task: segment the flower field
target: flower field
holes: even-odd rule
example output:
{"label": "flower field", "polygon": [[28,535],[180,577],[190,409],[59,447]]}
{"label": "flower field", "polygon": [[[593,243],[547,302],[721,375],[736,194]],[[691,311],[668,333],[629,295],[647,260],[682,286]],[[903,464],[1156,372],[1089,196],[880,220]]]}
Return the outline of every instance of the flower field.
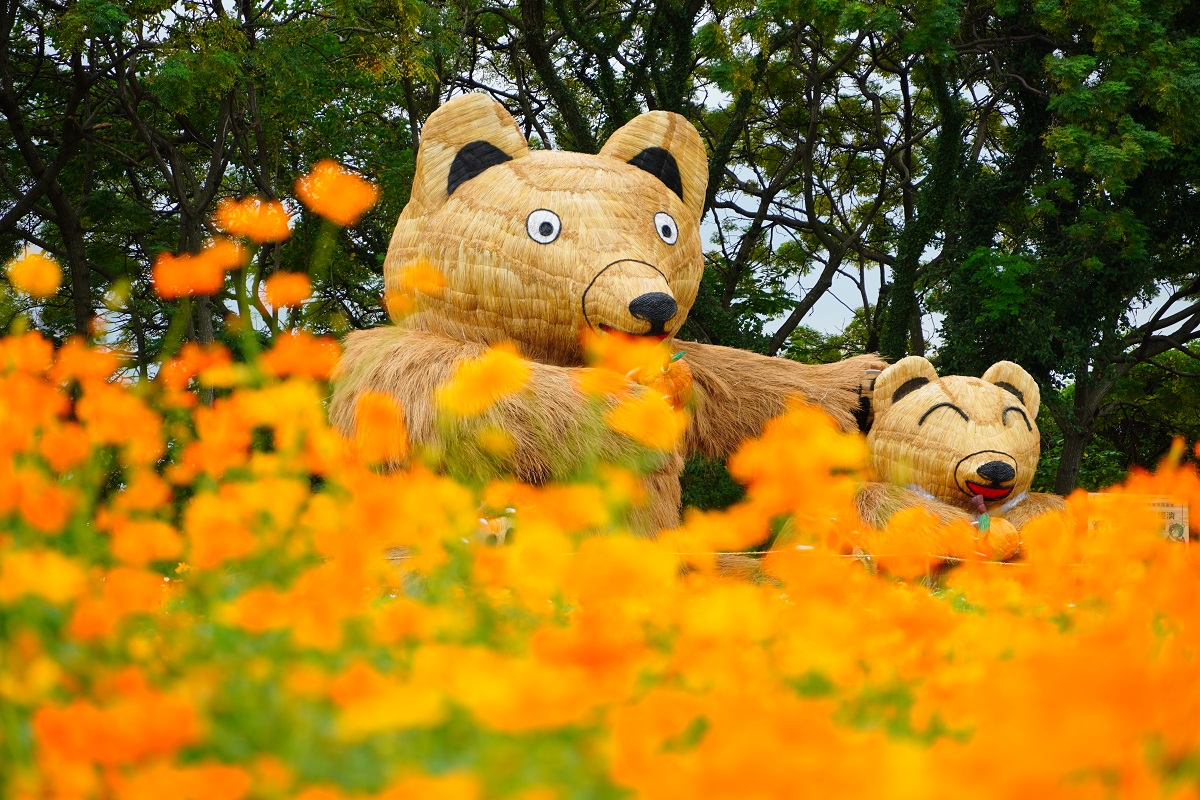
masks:
{"label": "flower field", "polygon": [[[326,421],[324,404],[337,343],[295,330],[246,364],[218,347],[182,346],[148,382],[122,379],[120,355],[72,341],[57,349],[35,332],[0,339],[0,796],[16,798],[467,798],[1118,797],[1200,798],[1200,550],[1162,539],[1159,522],[1138,497],[1171,497],[1200,519],[1200,477],[1179,451],[1154,474],[1135,474],[1101,507],[1077,493],[1064,514],[1040,519],[1025,531],[1021,560],[1004,565],[967,558],[945,571],[928,546],[958,536],[919,514],[901,513],[867,560],[848,555],[863,541],[850,504],[865,456],[862,437],[839,433],[822,413],[797,405],[730,461],[731,472],[748,487],[746,500],[723,512],[689,513],[683,526],[652,541],[626,532],[626,513],[639,501],[640,483],[626,466],[597,464],[579,483],[541,487],[443,477],[438,453],[414,454],[404,470],[379,467],[407,455],[399,411],[386,397],[363,398],[356,436],[344,440]],[[529,369],[512,350],[500,348],[463,367],[441,394],[447,413],[469,416],[504,393],[522,391]],[[175,297],[203,290],[247,257],[231,239],[194,256],[163,261],[158,274]],[[651,451],[668,447],[679,429],[671,405],[618,397],[603,418]],[[713,554],[752,547],[783,526],[755,579],[726,577]],[[603,367],[638,354],[605,351],[586,384],[597,396],[620,392]],[[246,239],[262,206],[226,208],[226,231]],[[479,430],[481,449],[503,455],[504,431]],[[277,284],[281,304],[301,302],[308,287]],[[26,263],[38,292],[59,280]]]}

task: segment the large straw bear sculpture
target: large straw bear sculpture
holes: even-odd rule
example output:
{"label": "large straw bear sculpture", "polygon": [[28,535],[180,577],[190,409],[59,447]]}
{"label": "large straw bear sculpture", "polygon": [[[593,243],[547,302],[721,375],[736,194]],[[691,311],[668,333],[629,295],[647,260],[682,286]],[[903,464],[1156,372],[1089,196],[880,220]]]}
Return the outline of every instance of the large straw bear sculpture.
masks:
{"label": "large straw bear sculpture", "polygon": [[988,555],[1001,560],[1014,556],[1019,546],[1018,530],[1037,515],[1066,507],[1060,496],[1029,492],[1040,453],[1040,434],[1035,423],[1041,398],[1037,384],[1027,372],[1016,364],[1005,360],[992,365],[981,378],[961,376],[938,377],[929,360],[912,355],[883,370],[875,381],[872,399],[875,416],[867,441],[877,482],[865,485],[858,496],[859,515],[874,527],[883,528],[891,516],[904,507],[923,506],[944,520],[977,520],[979,496],[990,518],[1008,524],[997,524]]}
{"label": "large straw bear sculpture", "polygon": [[[585,328],[670,339],[679,331],[697,295],[703,267],[700,227],[708,176],[705,150],[697,131],[680,115],[659,111],[642,114],[614,133],[598,155],[531,150],[508,111],[484,94],[455,97],[431,115],[423,129],[411,198],[395,228],[383,269],[388,292],[399,291],[407,267],[426,262],[444,275],[444,286],[424,297],[417,311],[388,326],[348,335],[331,406],[332,421],[347,434],[354,429],[356,397],[365,390],[389,393],[400,403],[412,444],[439,446],[434,392],[463,360],[479,356],[488,346],[511,340],[533,364],[528,390],[500,401],[486,416],[516,439],[507,467],[519,479],[534,484],[571,475],[586,452],[615,457],[630,449],[630,442],[612,431],[596,431],[577,381],[585,364],[580,335]],[[693,377],[691,419],[679,452],[667,454],[646,481],[648,501],[635,514],[634,525],[649,532],[678,523],[680,510],[679,472],[688,453],[723,459],[785,409],[788,397],[798,395],[828,411],[845,430],[854,429],[865,372],[885,365],[871,357],[857,357],[833,364],[810,366],[730,348],[678,341],[671,348],[684,351]]]}

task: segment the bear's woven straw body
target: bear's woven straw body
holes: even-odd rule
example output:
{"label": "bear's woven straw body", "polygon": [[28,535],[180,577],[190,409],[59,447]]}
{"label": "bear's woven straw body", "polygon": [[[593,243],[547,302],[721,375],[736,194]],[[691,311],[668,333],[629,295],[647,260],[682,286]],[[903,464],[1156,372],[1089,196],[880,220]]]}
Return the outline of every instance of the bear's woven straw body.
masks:
{"label": "bear's woven straw body", "polygon": [[[404,291],[408,269],[431,267],[441,273],[445,285],[425,290],[395,326],[349,334],[331,405],[332,421],[345,432],[354,431],[356,398],[365,390],[391,394],[403,408],[412,444],[442,449],[456,433],[438,425],[433,393],[461,361],[477,356],[487,346],[511,340],[534,362],[528,390],[498,402],[477,424],[502,427],[517,443],[506,469],[523,481],[539,483],[572,475],[584,453],[619,460],[635,445],[621,434],[597,428],[577,380],[584,365],[579,333],[587,328],[674,339],[695,300],[703,267],[700,226],[707,181],[707,160],[698,132],[681,116],[665,112],[644,113],[613,134],[598,155],[531,151],[508,112],[484,94],[453,99],[431,116],[423,129],[412,196],[395,229],[384,266],[388,294]],[[695,395],[690,424],[679,450],[661,455],[658,468],[644,478],[648,501],[638,512],[634,525],[648,533],[679,522],[679,474],[691,452],[724,459],[797,396],[827,410],[844,429],[853,429],[865,371],[885,365],[868,356],[816,367],[712,345],[675,341],[672,348],[685,351]]]}
{"label": "bear's woven straw body", "polygon": [[[885,369],[877,378],[873,395],[875,418],[868,439],[873,471],[880,482],[862,488],[858,501],[860,515],[871,524],[881,528],[896,511],[913,506],[922,506],[944,521],[974,519],[973,497],[981,496],[990,515],[1010,521],[1017,529],[1038,514],[1064,507],[1058,496],[1029,492],[1040,454],[1040,435],[1035,422],[1041,399],[1037,383],[1018,365],[1005,361],[992,365],[981,378],[961,376],[939,377],[925,358],[910,356]],[[1009,552],[998,552],[997,558],[1014,556],[1020,540],[1013,541]]]}

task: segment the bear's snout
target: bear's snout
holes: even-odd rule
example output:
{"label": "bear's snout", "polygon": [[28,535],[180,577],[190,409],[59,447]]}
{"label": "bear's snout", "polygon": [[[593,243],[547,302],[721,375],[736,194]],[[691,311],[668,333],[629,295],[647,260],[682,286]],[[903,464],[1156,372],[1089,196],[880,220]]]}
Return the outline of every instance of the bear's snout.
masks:
{"label": "bear's snout", "polygon": [[686,312],[686,306],[682,311],[664,274],[654,264],[634,259],[621,259],[607,265],[597,273],[585,290],[582,299],[582,309],[585,323],[596,330],[660,338],[666,338],[674,334]]}
{"label": "bear's snout", "polygon": [[664,292],[650,292],[639,296],[630,302],[628,307],[630,312],[635,318],[651,322],[650,336],[665,333],[665,323],[674,317],[678,310],[678,306],[674,298]]}
{"label": "bear's snout", "polygon": [[959,490],[968,497],[982,496],[987,503],[999,502],[1008,498],[1014,492],[1018,470],[1016,459],[1010,454],[995,450],[985,450],[973,453],[961,459],[954,468],[955,482]]}

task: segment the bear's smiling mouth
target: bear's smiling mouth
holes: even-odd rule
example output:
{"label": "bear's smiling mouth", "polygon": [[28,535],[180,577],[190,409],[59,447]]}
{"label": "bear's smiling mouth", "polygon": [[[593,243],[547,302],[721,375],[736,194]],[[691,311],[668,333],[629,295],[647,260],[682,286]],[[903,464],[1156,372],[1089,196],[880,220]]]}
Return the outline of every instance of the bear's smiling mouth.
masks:
{"label": "bear's smiling mouth", "polygon": [[598,326],[603,333],[610,334],[615,334],[632,337],[653,339],[659,341],[663,341],[671,336],[670,332],[660,333],[643,333],[641,334],[633,333],[619,329],[601,322]]}
{"label": "bear's smiling mouth", "polygon": [[970,493],[981,495],[985,500],[992,501],[1002,499],[1008,496],[1013,490],[1014,486],[986,486],[970,481],[965,481],[965,484]]}

